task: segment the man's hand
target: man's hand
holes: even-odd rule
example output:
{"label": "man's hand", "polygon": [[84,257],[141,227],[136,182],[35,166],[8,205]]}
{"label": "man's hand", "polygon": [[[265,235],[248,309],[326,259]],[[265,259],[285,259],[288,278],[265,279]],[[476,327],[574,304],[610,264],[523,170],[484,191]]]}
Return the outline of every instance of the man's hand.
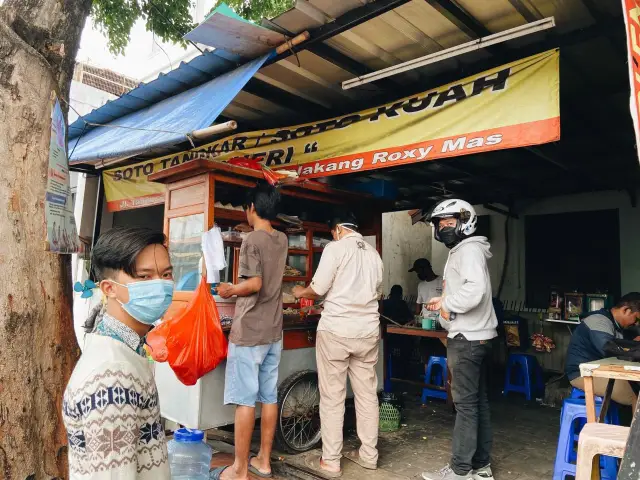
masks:
{"label": "man's hand", "polygon": [[224,299],[228,299],[234,295],[233,291],[234,287],[235,286],[229,283],[221,283],[217,288],[218,295]]}
{"label": "man's hand", "polygon": [[300,299],[304,295],[305,287],[299,286],[301,285],[297,285],[293,287],[292,292],[293,295],[296,299]]}
{"label": "man's hand", "polygon": [[634,341],[636,341],[640,342],[640,336],[638,336],[634,338]]}
{"label": "man's hand", "polygon": [[440,310],[440,315],[444,320],[449,321],[450,317],[450,313],[445,310],[446,309],[442,308]]}
{"label": "man's hand", "polygon": [[426,306],[429,311],[436,311],[441,310],[442,306],[442,297],[434,297],[427,302]]}

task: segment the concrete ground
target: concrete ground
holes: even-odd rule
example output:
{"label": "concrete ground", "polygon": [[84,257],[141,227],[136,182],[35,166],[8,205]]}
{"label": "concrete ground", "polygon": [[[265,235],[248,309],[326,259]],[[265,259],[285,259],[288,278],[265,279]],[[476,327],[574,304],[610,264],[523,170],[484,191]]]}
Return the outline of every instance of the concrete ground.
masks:
{"label": "concrete ground", "polygon": [[[415,395],[405,395],[405,417],[398,432],[380,434],[379,444],[380,456],[378,471],[368,471],[343,458],[342,464],[345,480],[395,480],[420,479],[422,471],[439,469],[449,462],[451,453],[451,441],[455,416],[442,401],[434,401],[424,408]],[[499,396],[492,400],[492,422],[494,429],[493,469],[496,480],[535,480],[552,477],[559,427],[559,409],[527,403],[516,395],[505,399]],[[284,462],[273,467],[279,478],[310,480],[318,477],[311,474],[305,466],[304,456],[321,453],[317,451],[293,456],[277,454]],[[353,423],[353,408],[347,410],[345,449],[359,446]]]}
{"label": "concrete ground", "polygon": [[[393,480],[421,478],[421,471],[438,469],[449,463],[451,452],[451,442],[455,416],[442,402],[434,401],[424,408],[416,397],[405,399],[405,417],[401,429],[394,433],[381,433],[379,441],[380,460],[378,472],[369,472],[343,458],[344,480],[366,479],[371,480],[386,479]],[[559,429],[559,409],[525,403],[516,396],[506,399],[498,398],[492,403],[494,435],[493,464],[494,474],[497,480],[531,480],[552,477]],[[355,431],[348,431],[344,448],[352,448],[359,445]],[[287,463],[304,464],[303,455],[287,458]]]}

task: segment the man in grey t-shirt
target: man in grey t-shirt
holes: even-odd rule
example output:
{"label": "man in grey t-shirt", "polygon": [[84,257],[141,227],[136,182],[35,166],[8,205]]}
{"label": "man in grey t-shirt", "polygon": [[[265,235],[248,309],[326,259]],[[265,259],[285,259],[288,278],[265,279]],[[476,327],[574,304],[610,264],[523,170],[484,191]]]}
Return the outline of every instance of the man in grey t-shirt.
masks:
{"label": "man in grey t-shirt", "polygon": [[[288,241],[286,235],[273,229],[271,223],[276,217],[280,200],[279,192],[273,187],[266,184],[260,184],[249,193],[245,208],[248,223],[254,229],[243,242],[240,253],[239,276],[244,280],[237,285],[225,284],[218,286],[218,293],[224,298],[238,296],[230,337],[225,379],[224,403],[236,405],[235,422],[235,460],[233,465],[219,468],[212,472],[212,478],[226,480],[247,479],[250,472],[260,477],[271,476],[270,456],[278,416],[277,391],[278,371],[282,349],[282,282],[288,249]],[[257,402],[262,403],[261,426],[261,448],[257,456],[250,456],[250,447],[255,419],[255,406]]]}

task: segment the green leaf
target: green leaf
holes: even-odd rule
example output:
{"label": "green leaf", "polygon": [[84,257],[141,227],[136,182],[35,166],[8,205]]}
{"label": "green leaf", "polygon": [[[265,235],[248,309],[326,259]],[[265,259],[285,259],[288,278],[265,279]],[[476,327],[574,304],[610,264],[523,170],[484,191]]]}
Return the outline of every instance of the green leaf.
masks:
{"label": "green leaf", "polygon": [[[259,25],[263,18],[272,18],[284,12],[293,7],[295,0],[226,0],[225,2],[238,14],[245,19],[253,21]],[[221,0],[216,5],[223,3]]]}
{"label": "green leaf", "polygon": [[187,45],[182,37],[196,26],[190,14],[191,0],[93,0],[91,14],[93,23],[107,36],[110,51],[115,54],[124,54],[125,48],[129,44],[131,30],[136,21],[140,18],[146,20],[146,29],[155,34],[162,40],[166,42],[173,42],[183,45]]}

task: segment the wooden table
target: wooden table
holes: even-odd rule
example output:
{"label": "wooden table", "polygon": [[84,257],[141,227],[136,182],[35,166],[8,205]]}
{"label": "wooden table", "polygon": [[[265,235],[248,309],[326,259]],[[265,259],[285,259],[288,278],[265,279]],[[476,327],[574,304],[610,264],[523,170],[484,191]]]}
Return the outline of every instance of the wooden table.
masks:
{"label": "wooden table", "polygon": [[[392,325],[386,325],[386,334],[384,337],[384,350],[385,354],[384,359],[385,364],[384,368],[385,376],[385,389],[387,390],[391,381],[408,383],[428,388],[439,390],[443,390],[443,387],[421,382],[414,381],[391,377],[387,362],[387,357],[391,354],[391,350],[388,345],[388,335],[402,335],[440,339],[439,340],[446,348],[447,344],[447,338],[448,332],[444,330],[426,330],[416,327],[403,327]],[[445,388],[447,395],[447,405],[453,409],[453,402],[451,392],[451,381],[452,377],[450,369],[447,367],[447,380]]]}
{"label": "wooden table", "polygon": [[447,340],[448,332],[444,330],[426,330],[421,328],[415,327],[403,327],[392,325],[388,325],[386,330],[388,334],[396,334],[421,337],[438,338],[446,348],[447,344]]}
{"label": "wooden table", "polygon": [[[608,358],[597,361],[580,364],[581,375],[584,379],[587,421],[603,423],[609,406],[614,385],[615,380],[640,381],[640,363],[619,360],[616,358]],[[595,396],[593,382],[593,378],[608,378],[608,382],[599,417],[596,416]],[[591,476],[592,480],[600,480],[600,455],[595,455],[593,462],[593,466],[591,470]],[[628,459],[624,458],[622,468],[630,469]],[[624,460],[628,461],[625,466]]]}
{"label": "wooden table", "polygon": [[[580,364],[580,368],[581,376],[584,377],[586,406],[588,422],[603,422],[605,416],[610,402],[615,380],[640,381],[640,363],[624,361],[613,358],[608,358],[602,360]],[[607,378],[609,380],[603,401],[599,418],[596,417],[595,396],[593,386],[593,378]]]}

